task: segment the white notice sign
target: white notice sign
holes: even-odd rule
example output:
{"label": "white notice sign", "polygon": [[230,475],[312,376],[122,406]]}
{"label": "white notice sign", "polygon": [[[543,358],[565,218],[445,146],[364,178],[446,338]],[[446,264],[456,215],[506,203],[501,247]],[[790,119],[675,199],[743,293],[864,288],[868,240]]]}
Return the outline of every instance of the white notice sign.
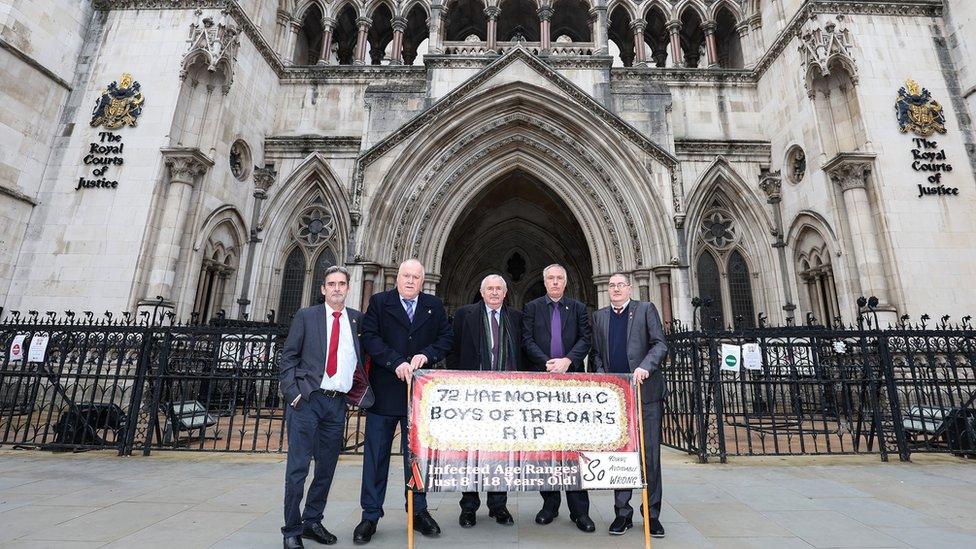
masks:
{"label": "white notice sign", "polygon": [[761,370],[762,366],[762,358],[759,343],[747,343],[742,345],[742,363],[744,368],[750,370]]}
{"label": "white notice sign", "polygon": [[617,489],[638,488],[642,487],[640,458],[638,452],[580,452],[581,487],[585,490],[592,489]]}
{"label": "white notice sign", "polygon": [[23,346],[26,335],[23,334],[15,336],[12,342],[9,351],[10,362],[18,361],[22,361],[24,357],[24,351]]}
{"label": "white notice sign", "polygon": [[31,341],[28,356],[28,362],[44,362],[49,339],[49,336],[43,335],[35,335]]}
{"label": "white notice sign", "polygon": [[721,344],[721,361],[720,368],[721,370],[738,372],[740,369],[740,361],[741,349],[739,345]]}

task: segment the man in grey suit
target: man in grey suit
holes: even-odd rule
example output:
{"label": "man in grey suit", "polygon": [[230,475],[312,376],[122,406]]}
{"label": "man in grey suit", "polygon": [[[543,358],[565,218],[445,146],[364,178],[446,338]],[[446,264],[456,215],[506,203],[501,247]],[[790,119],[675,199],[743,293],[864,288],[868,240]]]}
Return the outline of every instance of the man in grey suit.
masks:
{"label": "man in grey suit", "polygon": [[[644,451],[649,486],[650,528],[652,537],[664,537],[664,529],[659,520],[662,498],[660,448],[665,386],[663,374],[660,368],[668,356],[660,316],[652,303],[631,300],[631,286],[626,275],[616,273],[610,277],[608,286],[611,305],[593,313],[593,337],[595,370],[610,373],[630,373],[635,384],[640,384],[640,392],[643,409],[644,433]],[[615,519],[609,527],[609,534],[622,536],[632,525],[633,509],[630,504],[632,490],[615,490]]]}
{"label": "man in grey suit", "polygon": [[[363,371],[364,355],[360,344],[359,329],[362,319],[361,312],[344,306],[349,284],[349,272],[342,267],[334,266],[327,269],[320,289],[327,303],[300,309],[292,321],[281,355],[279,378],[281,391],[285,399],[288,446],[285,481],[283,543],[285,549],[303,548],[302,537],[326,544],[335,544],[338,538],[325,529],[321,523],[344,435],[347,402],[367,409],[373,400]],[[314,457],[315,464],[313,480],[309,488],[303,513],[300,508],[310,463]]]}

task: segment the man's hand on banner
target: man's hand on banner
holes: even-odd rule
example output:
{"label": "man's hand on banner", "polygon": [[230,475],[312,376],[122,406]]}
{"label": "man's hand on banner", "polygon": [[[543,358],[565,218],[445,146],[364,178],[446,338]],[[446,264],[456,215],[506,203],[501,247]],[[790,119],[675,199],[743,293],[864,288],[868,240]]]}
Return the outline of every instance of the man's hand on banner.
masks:
{"label": "man's hand on banner", "polygon": [[646,369],[638,367],[634,370],[632,378],[632,382],[636,385],[640,384],[649,377],[649,373]]}
{"label": "man's hand on banner", "polygon": [[412,373],[413,369],[410,363],[403,362],[396,368],[395,372],[398,378],[402,381],[406,382]]}
{"label": "man's hand on banner", "polygon": [[414,371],[426,365],[428,361],[426,355],[421,354],[417,354],[412,357],[410,364],[412,371]]}
{"label": "man's hand on banner", "polygon": [[546,366],[547,371],[551,373],[566,373],[568,370],[572,362],[570,358],[557,358],[547,361]]}

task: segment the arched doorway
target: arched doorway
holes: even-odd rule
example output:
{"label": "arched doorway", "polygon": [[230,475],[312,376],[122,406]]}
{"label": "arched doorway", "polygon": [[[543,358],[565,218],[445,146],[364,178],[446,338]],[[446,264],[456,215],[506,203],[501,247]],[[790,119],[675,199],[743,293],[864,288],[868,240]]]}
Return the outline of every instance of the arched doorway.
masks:
{"label": "arched doorway", "polygon": [[479,284],[484,275],[500,272],[508,282],[508,304],[520,310],[526,302],[545,294],[540,271],[551,263],[560,263],[568,269],[568,295],[582,301],[592,308],[597,306],[596,289],[592,280],[593,269],[583,231],[567,205],[552,189],[524,170],[516,168],[493,180],[477,195],[470,200],[454,225],[446,242],[442,264],[442,277],[439,292],[450,311],[479,299]]}

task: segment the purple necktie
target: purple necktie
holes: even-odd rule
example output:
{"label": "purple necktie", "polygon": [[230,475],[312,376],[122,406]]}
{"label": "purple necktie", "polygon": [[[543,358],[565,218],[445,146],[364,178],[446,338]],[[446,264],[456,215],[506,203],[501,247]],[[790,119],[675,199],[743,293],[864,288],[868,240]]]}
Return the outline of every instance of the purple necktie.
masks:
{"label": "purple necktie", "polygon": [[494,370],[499,369],[500,349],[500,329],[497,316],[498,312],[492,309],[491,314],[491,319],[490,323],[492,338],[492,369]]}
{"label": "purple necktie", "polygon": [[550,358],[563,358],[564,354],[561,330],[561,318],[558,302],[552,302],[551,326]]}

